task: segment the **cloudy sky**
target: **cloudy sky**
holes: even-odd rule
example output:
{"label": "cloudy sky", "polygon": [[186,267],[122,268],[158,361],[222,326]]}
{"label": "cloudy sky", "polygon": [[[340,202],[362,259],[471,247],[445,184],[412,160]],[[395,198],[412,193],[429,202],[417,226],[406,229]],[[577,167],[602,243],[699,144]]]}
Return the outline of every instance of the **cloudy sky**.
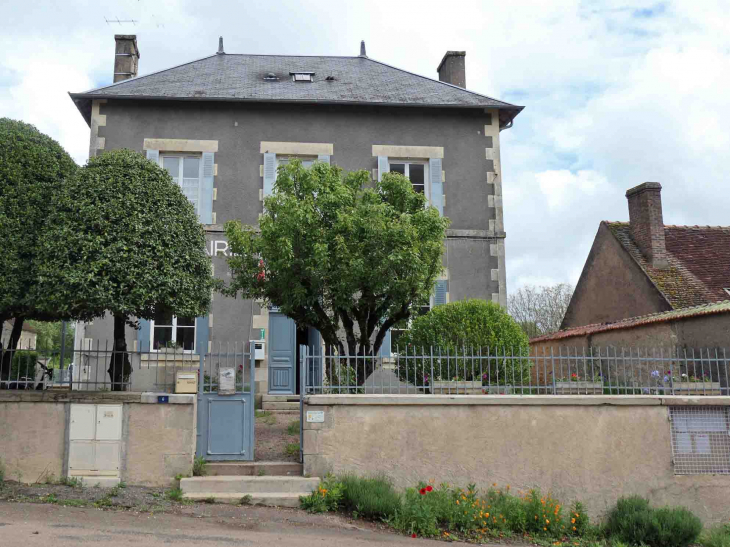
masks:
{"label": "cloudy sky", "polygon": [[[647,180],[662,182],[666,224],[730,225],[730,194],[728,186],[730,139],[730,24],[726,0],[634,1],[522,0],[455,0],[451,2],[386,0],[208,0],[65,0],[4,0],[0,32],[0,115],[29,121],[61,142],[80,164],[88,158],[88,128],[66,94],[111,83],[115,33],[137,33],[141,52],[140,75],[215,53],[219,34],[224,36],[226,51],[233,53],[358,55],[360,39],[366,40],[369,57],[436,79],[436,68],[446,50],[467,50],[467,86],[473,90],[527,107],[510,130],[501,133],[507,251],[508,291],[525,284],[576,283],[600,220],[627,220],[624,190]],[[105,18],[138,21],[121,25],[105,23]]]}

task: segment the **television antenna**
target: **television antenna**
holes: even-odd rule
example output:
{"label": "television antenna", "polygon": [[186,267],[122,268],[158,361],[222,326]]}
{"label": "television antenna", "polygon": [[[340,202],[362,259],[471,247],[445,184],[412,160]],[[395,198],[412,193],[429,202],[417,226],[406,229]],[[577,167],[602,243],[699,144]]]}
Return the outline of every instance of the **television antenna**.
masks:
{"label": "television antenna", "polygon": [[104,17],[105,21],[108,25],[113,24],[117,24],[121,25],[124,24],[128,24],[130,23],[136,26],[137,20],[130,19],[128,20],[121,20],[117,17],[116,19],[108,19]]}

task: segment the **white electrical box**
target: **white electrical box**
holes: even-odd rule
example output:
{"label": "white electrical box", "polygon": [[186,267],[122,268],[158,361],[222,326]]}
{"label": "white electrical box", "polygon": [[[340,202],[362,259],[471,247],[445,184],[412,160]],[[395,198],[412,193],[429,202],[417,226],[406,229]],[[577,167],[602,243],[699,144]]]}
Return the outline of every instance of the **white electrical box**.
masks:
{"label": "white electrical box", "polygon": [[105,404],[101,405],[85,404],[72,404],[70,411],[69,438],[69,457],[68,462],[69,476],[118,476],[120,464],[120,454],[122,430],[122,405]]}
{"label": "white electrical box", "polygon": [[252,354],[252,358],[257,361],[265,359],[265,342],[261,340],[250,340],[250,346]]}

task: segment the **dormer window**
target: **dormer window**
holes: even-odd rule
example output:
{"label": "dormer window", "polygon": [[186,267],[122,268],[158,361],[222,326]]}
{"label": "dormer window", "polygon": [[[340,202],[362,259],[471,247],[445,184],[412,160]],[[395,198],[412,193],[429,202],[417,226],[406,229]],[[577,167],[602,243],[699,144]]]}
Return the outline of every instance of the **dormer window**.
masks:
{"label": "dormer window", "polygon": [[314,72],[290,72],[294,82],[312,82],[313,80]]}

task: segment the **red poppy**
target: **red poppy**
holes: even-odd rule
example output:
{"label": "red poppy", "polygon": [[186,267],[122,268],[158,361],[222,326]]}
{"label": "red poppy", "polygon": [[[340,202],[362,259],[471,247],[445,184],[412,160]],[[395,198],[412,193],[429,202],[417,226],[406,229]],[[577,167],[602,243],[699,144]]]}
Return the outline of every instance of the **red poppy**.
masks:
{"label": "red poppy", "polygon": [[413,533],[411,537],[414,538],[418,537],[417,536],[416,533]]}
{"label": "red poppy", "polygon": [[429,485],[426,487],[426,491],[428,492],[431,492],[433,489],[431,485]]}
{"label": "red poppy", "polygon": [[421,495],[425,495],[426,494],[426,490],[425,488],[421,488],[423,489],[419,489],[421,490],[419,491]]}

